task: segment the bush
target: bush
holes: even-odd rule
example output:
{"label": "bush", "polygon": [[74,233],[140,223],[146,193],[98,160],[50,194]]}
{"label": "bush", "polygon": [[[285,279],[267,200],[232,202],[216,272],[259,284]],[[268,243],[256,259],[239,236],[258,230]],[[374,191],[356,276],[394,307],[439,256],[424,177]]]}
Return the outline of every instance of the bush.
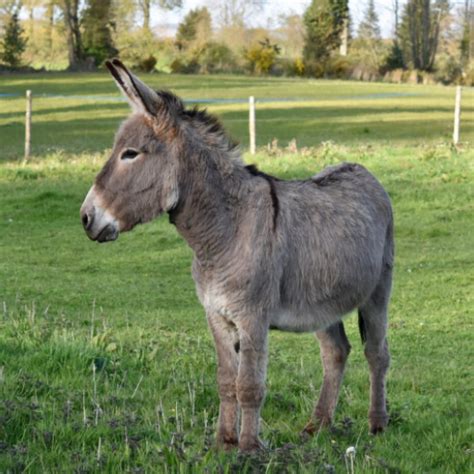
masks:
{"label": "bush", "polygon": [[398,42],[399,41],[394,41],[389,52],[381,66],[381,72],[384,74],[389,71],[399,69],[403,69],[404,67],[403,53]]}
{"label": "bush", "polygon": [[345,56],[335,55],[322,62],[317,62],[313,61],[304,63],[304,70],[307,76],[318,78],[335,78],[344,79],[350,76],[352,68],[351,64]]}
{"label": "bush", "polygon": [[157,63],[157,59],[152,55],[150,55],[142,60],[138,60],[136,64],[136,68],[141,71],[144,72],[151,72],[154,70]]}
{"label": "bush", "polygon": [[167,40],[162,41],[157,39],[151,34],[141,31],[134,31],[122,34],[117,36],[116,40],[117,48],[120,52],[120,58],[128,65],[134,68],[149,72],[153,70],[158,70],[166,72],[171,72],[171,64],[178,54],[173,41]]}
{"label": "bush", "polygon": [[331,57],[328,61],[325,66],[325,77],[344,79],[349,77],[351,70],[351,65],[347,58],[343,56],[337,56]]}
{"label": "bush", "polygon": [[272,74],[290,76],[300,76],[300,77],[305,75],[305,64],[302,58],[298,58],[294,59],[290,58],[282,58],[277,61],[277,63],[272,70]]}
{"label": "bush", "polygon": [[244,50],[244,58],[247,62],[247,67],[250,72],[260,75],[269,73],[274,65],[280,52],[279,46],[275,44],[271,44],[270,40],[267,38],[263,41],[259,41],[258,44],[253,46],[248,49]]}
{"label": "bush", "polygon": [[177,58],[173,60],[170,66],[171,72],[175,73],[188,74],[194,74],[199,72],[200,66],[196,58],[192,58],[188,59],[183,56]]}
{"label": "bush", "polygon": [[205,74],[223,72],[236,72],[238,68],[237,62],[234,54],[225,44],[212,41],[198,47],[179,53],[171,63],[171,71],[177,73],[191,74],[192,73],[201,73]]}
{"label": "bush", "polygon": [[471,61],[471,62],[467,67],[463,75],[462,81],[463,85],[471,87],[474,86],[474,61]]}
{"label": "bush", "polygon": [[438,58],[436,65],[435,77],[436,81],[440,82],[444,84],[449,84],[460,83],[462,79],[462,66],[460,61],[452,56],[444,55]]}
{"label": "bush", "polygon": [[234,53],[225,44],[216,42],[209,42],[201,49],[199,56],[200,72],[204,73],[227,72],[234,72],[237,68],[237,62]]}

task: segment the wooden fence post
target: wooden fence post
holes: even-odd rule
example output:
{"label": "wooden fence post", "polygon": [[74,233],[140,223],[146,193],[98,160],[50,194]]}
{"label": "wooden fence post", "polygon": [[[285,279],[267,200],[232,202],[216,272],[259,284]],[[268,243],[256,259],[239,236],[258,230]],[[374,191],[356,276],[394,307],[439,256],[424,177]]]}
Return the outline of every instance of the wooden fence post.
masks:
{"label": "wooden fence post", "polygon": [[249,129],[250,149],[250,153],[253,155],[256,151],[256,135],[255,112],[255,100],[254,96],[249,96]]}
{"label": "wooden fence post", "polygon": [[25,141],[24,160],[27,161],[30,155],[31,147],[31,124],[32,118],[31,120],[32,110],[32,97],[31,90],[26,90],[26,109],[25,132]]}
{"label": "wooden fence post", "polygon": [[460,138],[460,129],[461,109],[462,87],[457,85],[456,92],[455,111],[454,120],[454,124],[453,141],[454,145],[458,145]]}

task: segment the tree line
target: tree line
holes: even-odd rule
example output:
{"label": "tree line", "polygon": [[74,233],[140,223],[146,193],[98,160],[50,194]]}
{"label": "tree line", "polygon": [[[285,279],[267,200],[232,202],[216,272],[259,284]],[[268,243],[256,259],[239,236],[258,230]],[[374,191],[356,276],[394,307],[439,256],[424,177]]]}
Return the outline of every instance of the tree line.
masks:
{"label": "tree line", "polygon": [[169,72],[192,73],[236,72],[240,73],[302,75],[314,77],[351,77],[365,79],[397,76],[399,80],[409,77],[429,77],[442,82],[473,82],[474,13],[472,0],[453,3],[448,0],[407,0],[401,7],[398,0],[393,1],[393,36],[388,39],[382,37],[374,0],[364,1],[364,16],[357,27],[353,24],[347,0],[312,0],[304,14],[281,16],[276,23],[267,28],[247,27],[249,18],[260,13],[261,2],[238,0],[209,0],[204,6],[188,11],[172,37],[161,25],[151,28],[151,10],[154,5],[170,10],[182,8],[182,0],[0,0],[0,62],[9,69],[24,67],[52,69],[91,70],[102,67],[106,58],[119,56],[133,67],[149,71],[156,70]]}

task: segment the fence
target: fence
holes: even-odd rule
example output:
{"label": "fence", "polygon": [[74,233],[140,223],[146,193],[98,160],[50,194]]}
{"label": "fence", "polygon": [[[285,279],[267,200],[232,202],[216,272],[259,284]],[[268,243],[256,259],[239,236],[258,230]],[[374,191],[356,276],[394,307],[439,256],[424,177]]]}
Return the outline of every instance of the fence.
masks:
{"label": "fence", "polygon": [[[365,94],[350,98],[346,95],[333,96],[329,99],[324,97],[319,98],[271,98],[267,97],[257,98],[250,96],[248,100],[248,126],[249,150],[251,154],[256,154],[257,145],[261,146],[268,143],[268,136],[259,137],[258,132],[257,121],[263,121],[267,124],[272,121],[277,121],[268,110],[274,110],[277,104],[281,104],[288,112],[288,126],[290,126],[290,118],[295,110],[309,107],[308,103],[316,111],[323,106],[327,108],[327,101],[331,99],[335,105],[337,100],[352,100],[355,104],[359,101],[371,101],[384,100],[385,102],[393,100],[394,105],[398,100],[420,97],[420,94],[395,92],[393,93]],[[35,134],[31,127],[35,124],[32,105],[32,92],[27,90],[26,100],[24,159],[26,160],[30,157],[31,151],[35,144]],[[456,88],[454,122],[454,128],[451,139],[456,146],[460,143],[461,135],[461,116],[462,90],[460,86]],[[34,99],[90,100],[97,102],[122,102],[123,98],[107,96],[39,95]],[[220,99],[190,99],[185,102],[216,106],[227,106],[245,104],[247,99],[235,99],[224,98]],[[0,94],[0,98],[5,97],[15,97],[15,94]],[[368,126],[362,129],[367,135],[371,132]],[[380,117],[380,123],[387,122],[386,117]],[[394,109],[387,107],[387,116]],[[260,130],[269,128],[268,125]],[[376,121],[372,121],[373,128]],[[345,113],[341,112],[341,118]]]}

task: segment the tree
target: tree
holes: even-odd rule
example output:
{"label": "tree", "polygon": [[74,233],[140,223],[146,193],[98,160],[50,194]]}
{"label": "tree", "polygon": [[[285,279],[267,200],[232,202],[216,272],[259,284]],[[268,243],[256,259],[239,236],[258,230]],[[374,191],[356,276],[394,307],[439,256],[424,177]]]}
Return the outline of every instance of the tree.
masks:
{"label": "tree", "polygon": [[176,39],[179,49],[186,49],[194,43],[198,43],[203,44],[209,41],[212,29],[211,19],[211,15],[206,7],[190,10],[178,27]]}
{"label": "tree", "polygon": [[378,16],[375,8],[375,4],[373,0],[368,0],[367,7],[363,18],[359,25],[357,38],[353,44],[353,50],[356,49],[359,57],[359,62],[370,69],[374,72],[379,70],[382,64],[384,55],[379,24]]}
{"label": "tree", "polygon": [[105,59],[116,55],[118,51],[114,48],[111,33],[111,0],[89,0],[82,19],[81,24],[83,28],[83,44],[85,56],[93,57],[96,65],[102,64]]}
{"label": "tree", "polygon": [[162,8],[170,10],[182,7],[182,0],[137,0],[137,5],[143,16],[143,21],[142,25],[145,30],[150,31],[150,20],[151,6],[154,4],[158,5]]}
{"label": "tree", "polygon": [[400,44],[403,52],[404,62],[419,70],[430,71],[433,69],[435,59],[438,47],[440,32],[440,26],[442,19],[446,16],[449,11],[449,4],[448,0],[437,0],[432,3],[430,0],[408,0],[404,10],[400,27]]}
{"label": "tree", "polygon": [[244,27],[250,16],[258,12],[262,8],[264,3],[260,0],[213,0],[211,4],[213,11],[217,11],[217,21],[220,26],[225,28],[234,27]]}
{"label": "tree", "polygon": [[63,13],[67,36],[69,67],[70,70],[75,70],[83,68],[85,59],[80,28],[79,11],[79,6],[80,0],[59,0],[59,6]]}
{"label": "tree", "polygon": [[303,53],[304,58],[307,62],[324,63],[329,57],[331,53],[338,48],[341,42],[341,34],[349,17],[348,0],[313,0],[304,15],[304,23],[306,31],[305,42]]}
{"label": "tree", "polygon": [[384,68],[386,70],[391,70],[404,68],[405,66],[402,49],[401,49],[399,41],[399,0],[392,0],[393,9],[394,17],[394,33],[393,42],[388,55],[385,61]]}
{"label": "tree", "polygon": [[18,16],[18,9],[11,14],[11,15],[6,27],[2,43],[2,51],[0,55],[0,58],[4,63],[13,68],[18,67],[21,63],[21,58],[26,46],[26,40],[23,35],[23,30],[20,24]]}
{"label": "tree", "polygon": [[294,14],[282,15],[279,18],[280,26],[277,31],[280,39],[279,42],[282,48],[282,54],[289,58],[300,58],[304,45],[304,28],[302,16]]}
{"label": "tree", "polygon": [[358,30],[358,37],[367,41],[376,41],[380,40],[381,36],[378,16],[376,12],[375,7],[374,0],[369,0],[365,14],[364,19],[360,22]]}
{"label": "tree", "polygon": [[462,37],[460,42],[460,46],[461,60],[464,65],[469,64],[472,57],[474,38],[473,39],[474,33],[473,29],[474,25],[474,9],[472,0],[465,0],[465,4],[463,14]]}

